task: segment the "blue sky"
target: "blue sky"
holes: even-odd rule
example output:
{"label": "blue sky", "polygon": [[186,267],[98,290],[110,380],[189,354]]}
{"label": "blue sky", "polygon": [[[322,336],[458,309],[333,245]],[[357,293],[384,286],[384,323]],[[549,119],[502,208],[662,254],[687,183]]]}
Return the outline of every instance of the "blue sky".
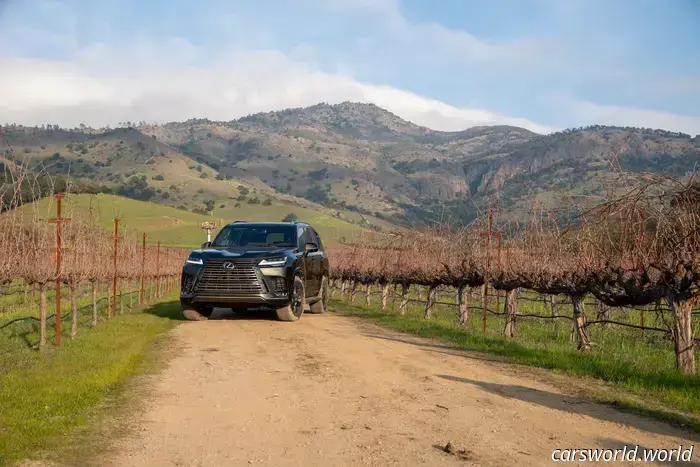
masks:
{"label": "blue sky", "polygon": [[0,0],[0,121],[30,124],[42,123],[112,125],[124,120],[168,121],[199,117],[228,120],[253,112],[349,100],[373,102],[409,120],[435,129],[456,130],[483,124],[514,124],[542,132],[597,123],[662,128],[700,134],[700,0],[520,0],[487,1],[463,0],[241,0],[234,1],[136,0]]}

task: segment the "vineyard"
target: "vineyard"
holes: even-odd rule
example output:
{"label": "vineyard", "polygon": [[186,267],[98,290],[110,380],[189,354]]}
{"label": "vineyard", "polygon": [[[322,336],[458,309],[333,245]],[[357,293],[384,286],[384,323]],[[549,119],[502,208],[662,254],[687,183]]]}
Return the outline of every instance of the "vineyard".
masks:
{"label": "vineyard", "polygon": [[[688,181],[644,174],[624,181],[626,188],[624,196],[612,196],[592,209],[580,210],[565,229],[560,218],[533,208],[531,222],[526,225],[501,224],[491,211],[469,226],[459,229],[444,227],[407,233],[400,231],[364,242],[336,247],[330,253],[332,283],[352,302],[359,289],[369,298],[374,290],[384,310],[390,295],[396,301],[397,314],[406,314],[409,303],[422,302],[424,318],[431,319],[436,305],[453,308],[455,323],[465,327],[479,315],[482,334],[487,332],[488,317],[502,319],[498,333],[514,340],[526,319],[544,326],[556,323],[557,336],[566,322],[570,340],[582,353],[602,345],[601,333],[622,328],[632,336],[657,342],[661,351],[672,345],[676,366],[683,374],[696,374],[695,333],[698,312],[694,310],[700,299],[700,185],[693,175]],[[28,348],[43,348],[52,339],[58,346],[63,333],[75,338],[82,323],[91,326],[177,287],[179,275],[187,250],[166,247],[138,232],[123,232],[115,218],[113,233],[97,227],[90,212],[69,212],[61,209],[62,195],[49,196],[50,204],[34,204],[34,210],[14,209],[25,196],[11,190],[4,193],[5,204],[0,223],[0,330],[24,341]],[[28,179],[4,187],[8,189],[33,186]],[[22,316],[20,310],[39,310]],[[450,298],[441,302],[435,294]]]}
{"label": "vineyard", "polygon": [[[397,314],[406,314],[410,303],[422,302],[424,319],[431,320],[437,304],[453,309],[455,323],[467,327],[479,314],[481,333],[497,332],[509,338],[516,338],[516,328],[529,320],[528,326],[551,327],[551,339],[560,333],[562,326],[553,323],[569,322],[566,334],[582,353],[598,346],[597,351],[604,352],[605,334],[625,332],[631,343],[642,338],[651,343],[656,353],[673,349],[676,368],[686,375],[695,375],[696,366],[694,329],[697,325],[699,311],[694,309],[700,299],[700,185],[692,177],[686,182],[658,176],[644,176],[631,180],[626,194],[579,213],[570,228],[562,228],[549,214],[533,211],[532,222],[525,226],[498,226],[491,214],[460,231],[446,228],[397,236],[381,245],[347,245],[334,250],[331,255],[333,285],[343,298],[352,302],[359,291],[369,303],[374,294],[385,310],[390,295],[397,301]],[[501,318],[500,330],[486,329],[496,316]],[[586,307],[595,309],[595,318],[590,320]],[[437,293],[449,297],[438,304]]]}
{"label": "vineyard", "polygon": [[60,346],[62,338],[76,338],[81,327],[92,327],[160,297],[179,287],[180,271],[188,251],[180,248],[171,248],[156,242],[147,242],[146,234],[120,231],[118,218],[114,222],[114,231],[112,235],[90,222],[90,213],[68,211],[61,206],[63,195],[54,196],[44,212],[36,208],[29,216],[23,210],[11,210],[0,215],[0,333],[1,338],[0,353],[7,353],[22,347],[40,350],[50,344]]}

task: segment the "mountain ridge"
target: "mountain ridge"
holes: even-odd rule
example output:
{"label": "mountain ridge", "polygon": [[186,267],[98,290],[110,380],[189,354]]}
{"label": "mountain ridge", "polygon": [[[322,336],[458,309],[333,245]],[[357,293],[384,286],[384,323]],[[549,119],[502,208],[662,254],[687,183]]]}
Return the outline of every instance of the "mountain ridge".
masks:
{"label": "mountain ridge", "polygon": [[[551,209],[560,205],[562,190],[572,197],[603,197],[606,184],[613,183],[618,170],[666,172],[682,177],[700,163],[700,138],[681,133],[641,128],[594,125],[565,130],[544,135],[509,125],[479,126],[453,132],[436,131],[407,121],[373,104],[345,102],[256,113],[232,121],[214,121],[204,118],[154,125],[143,122],[133,125],[134,141],[153,141],[145,155],[134,143],[117,151],[122,157],[129,152],[133,164],[150,165],[153,159],[185,158],[210,170],[210,176],[220,179],[239,179],[257,183],[277,194],[300,198],[329,208],[347,209],[396,223],[415,223],[446,219],[457,224],[469,222],[482,208],[498,200],[504,219],[519,221],[534,199]],[[82,128],[70,135],[91,134],[98,138],[113,139],[116,129],[100,130]]]}

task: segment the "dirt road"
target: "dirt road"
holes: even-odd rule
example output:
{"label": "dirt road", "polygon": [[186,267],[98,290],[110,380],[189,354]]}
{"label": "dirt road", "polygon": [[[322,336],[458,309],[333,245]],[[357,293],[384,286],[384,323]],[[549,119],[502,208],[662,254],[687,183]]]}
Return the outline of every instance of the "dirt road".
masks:
{"label": "dirt road", "polygon": [[[557,448],[620,448],[625,444],[656,448],[688,447],[698,439],[662,424],[563,394],[534,375],[538,372],[493,362],[486,358],[459,352],[434,342],[386,331],[362,321],[331,315],[305,315],[298,323],[284,323],[252,316],[185,323],[173,330],[177,355],[164,371],[152,377],[144,410],[134,421],[136,429],[116,444],[116,450],[99,460],[100,465],[132,467],[203,466],[436,466],[440,465],[525,466],[551,465],[552,451]],[[455,448],[470,451],[462,455],[449,455],[438,448],[450,440]]]}

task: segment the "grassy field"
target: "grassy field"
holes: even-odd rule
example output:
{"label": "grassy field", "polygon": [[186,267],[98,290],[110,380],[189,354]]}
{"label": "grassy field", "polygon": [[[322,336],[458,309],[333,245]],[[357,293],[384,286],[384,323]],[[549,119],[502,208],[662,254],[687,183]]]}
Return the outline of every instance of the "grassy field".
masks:
{"label": "grassy field", "polygon": [[62,451],[65,437],[86,424],[99,413],[107,398],[111,397],[130,376],[155,368],[148,364],[158,360],[148,357],[154,345],[179,320],[179,305],[172,295],[161,302],[146,307],[143,311],[115,317],[109,324],[101,324],[97,328],[83,330],[74,341],[66,339],[59,350],[51,346],[44,352],[16,351],[0,355],[0,457],[0,465],[6,465],[21,459],[34,457],[49,453],[56,455]]}
{"label": "grassy field", "polygon": [[[322,212],[303,208],[277,201],[270,205],[242,203],[237,209],[233,200],[219,200],[213,216],[205,216],[163,205],[105,194],[93,195],[67,195],[64,201],[64,215],[69,217],[78,215],[91,217],[96,224],[108,230],[113,229],[113,218],[121,217],[120,225],[125,231],[146,232],[150,243],[159,241],[168,246],[197,247],[206,240],[206,233],[201,230],[199,226],[203,221],[216,222],[220,225],[235,220],[268,221],[279,221],[291,212],[295,213],[301,221],[307,222],[314,226],[327,244],[332,245],[334,240],[351,240],[363,234],[373,234],[369,230],[335,217],[329,212]],[[22,207],[27,214],[35,212],[43,218],[51,218],[56,214],[52,199],[44,199],[35,204]],[[223,203],[226,208],[218,208]]]}
{"label": "grassy field", "polygon": [[[675,370],[672,343],[664,334],[647,332],[643,337],[639,330],[612,326],[607,329],[597,326],[589,327],[589,334],[595,346],[591,352],[579,352],[570,341],[571,321],[530,318],[521,318],[516,321],[517,335],[510,340],[502,335],[505,317],[491,314],[487,314],[487,333],[481,334],[482,320],[479,301],[475,298],[469,305],[478,309],[471,310],[468,325],[464,328],[459,327],[457,308],[446,305],[435,305],[432,320],[424,319],[424,304],[412,302],[405,317],[398,314],[398,301],[383,312],[378,305],[378,296],[371,297],[375,305],[364,305],[365,295],[358,292],[355,305],[339,300],[331,300],[331,307],[343,314],[365,318],[392,329],[444,341],[462,349],[490,354],[507,362],[553,370],[557,373],[578,377],[585,394],[595,400],[674,422],[700,432],[700,377],[685,377]],[[549,314],[542,303],[520,302],[520,313]],[[639,311],[621,310],[613,313],[613,319],[634,323]],[[571,316],[570,306],[562,305],[557,313]],[[439,301],[447,303],[454,302],[452,296],[443,296]],[[652,316],[647,316],[647,325],[654,325]],[[489,307],[495,309],[495,299]]]}
{"label": "grassy field", "polygon": [[[37,348],[40,339],[38,319],[40,313],[39,294],[37,289],[26,294],[22,292],[23,288],[21,281],[17,281],[4,290],[13,293],[0,293],[0,372],[4,372],[7,361],[3,359],[4,355],[25,350],[29,348]],[[76,303],[78,310],[78,330],[79,334],[92,327],[92,304],[91,287],[89,283],[83,282],[76,290]],[[130,313],[130,303],[136,310],[138,299],[138,286],[134,284],[128,285],[122,281],[120,287],[124,290],[118,291],[117,308],[119,314],[122,310],[122,303],[120,297],[123,298],[123,307],[124,313]],[[47,304],[47,341],[51,346],[55,340],[55,321],[53,317],[55,310],[55,293],[52,283],[46,292]],[[70,339],[70,298],[67,290],[64,286],[61,301],[62,316],[61,337],[63,341]],[[111,288],[111,284],[99,284],[96,294],[98,322],[106,321],[107,315],[107,302],[108,294],[107,289]],[[16,321],[17,319],[31,317],[36,319]],[[152,284],[147,283],[148,290],[153,290]],[[131,290],[133,302],[129,300],[129,291]]]}

